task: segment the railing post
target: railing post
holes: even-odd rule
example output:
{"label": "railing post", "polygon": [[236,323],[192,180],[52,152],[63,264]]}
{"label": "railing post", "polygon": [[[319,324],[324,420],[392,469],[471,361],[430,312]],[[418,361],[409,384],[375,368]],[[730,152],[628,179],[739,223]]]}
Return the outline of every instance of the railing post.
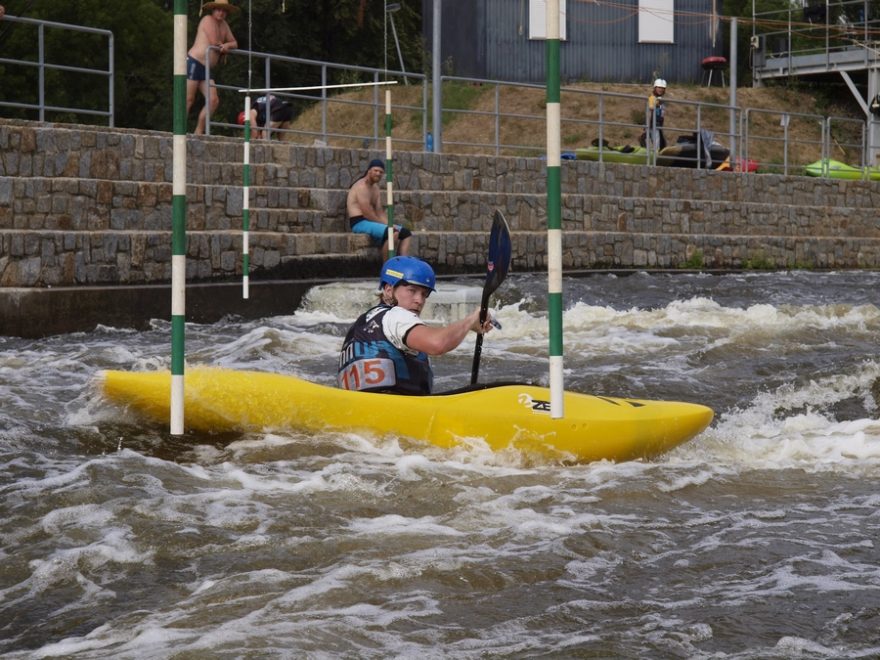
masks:
{"label": "railing post", "polygon": [[696,134],[697,154],[696,169],[703,169],[702,158],[704,147],[707,145],[703,145],[703,140],[701,128],[701,115],[702,105],[698,105],[697,108]]}
{"label": "railing post", "polygon": [[[372,105],[373,111],[373,137],[374,147],[378,147],[379,139],[379,108],[380,104],[379,97],[379,90],[378,85],[373,84],[373,101]],[[379,71],[373,71],[373,83],[379,83]]]}
{"label": "railing post", "polygon": [[428,91],[428,81],[426,76],[422,83],[422,133],[423,139],[426,135],[428,130],[428,98],[429,100]]}
{"label": "railing post", "polygon": [[108,92],[109,106],[109,127],[115,127],[115,107],[114,84],[115,73],[114,60],[114,39],[112,33],[109,36],[108,70],[109,74]]}
{"label": "railing post", "polygon": [[730,152],[736,160],[736,111],[738,76],[737,77],[738,60],[738,21],[737,17],[732,17],[730,29],[729,78],[729,132]]}
{"label": "railing post", "polygon": [[783,156],[783,172],[786,176],[788,172],[789,138],[789,127],[790,117],[787,113],[783,113],[783,125],[784,129],[783,140],[784,149]]}
{"label": "railing post", "polygon": [[41,23],[38,28],[38,91],[39,117],[41,122],[45,121],[45,60],[44,25]]}
{"label": "railing post", "polygon": [[321,91],[321,96],[322,110],[321,114],[322,124],[322,140],[327,144],[327,91],[326,87],[327,83],[327,65],[321,65],[321,83],[324,87]]}
{"label": "railing post", "polygon": [[[269,88],[271,87],[271,56],[267,55],[265,60],[264,71],[265,82],[264,87]],[[271,103],[266,107],[270,109],[266,114],[266,126],[261,139],[266,140],[270,139],[271,135],[270,131],[271,125]],[[268,100],[269,92],[265,92],[265,94]]]}
{"label": "railing post", "polygon": [[210,135],[211,118],[210,107],[210,97],[212,92],[211,85],[211,73],[210,69],[211,57],[210,51],[216,47],[210,46],[206,49],[205,64],[205,89],[206,93],[205,98],[205,105],[204,107],[206,115],[205,120],[205,135]]}

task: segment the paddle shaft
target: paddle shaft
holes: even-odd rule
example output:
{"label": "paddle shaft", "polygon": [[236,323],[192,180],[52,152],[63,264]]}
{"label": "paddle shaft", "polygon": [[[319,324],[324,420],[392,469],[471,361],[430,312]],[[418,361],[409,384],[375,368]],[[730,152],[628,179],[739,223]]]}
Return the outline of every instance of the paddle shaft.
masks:
{"label": "paddle shaft", "polygon": [[[509,228],[503,214],[496,209],[493,219],[493,223],[489,239],[486,280],[483,288],[479,318],[481,331],[488,316],[489,297],[500,285],[505,278],[510,266],[511,256],[511,242]],[[475,349],[471,377],[471,385],[477,384],[483,339],[483,332],[478,332],[475,345]]]}
{"label": "paddle shaft", "polygon": [[[480,362],[483,340],[483,333],[479,331],[476,338],[474,358],[472,366],[471,383],[473,385],[477,383],[479,371]],[[481,330],[488,314],[488,302],[490,294],[487,290],[488,284],[484,288],[480,310],[479,320]]]}

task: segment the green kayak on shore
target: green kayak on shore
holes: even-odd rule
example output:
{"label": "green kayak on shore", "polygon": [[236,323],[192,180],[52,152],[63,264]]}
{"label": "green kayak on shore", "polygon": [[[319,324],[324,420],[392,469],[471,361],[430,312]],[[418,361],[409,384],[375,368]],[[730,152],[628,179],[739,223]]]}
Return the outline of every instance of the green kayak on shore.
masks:
{"label": "green kayak on shore", "polygon": [[855,167],[836,160],[824,159],[815,162],[805,167],[805,172],[808,176],[821,177],[850,180],[880,180],[880,168],[874,167]]}

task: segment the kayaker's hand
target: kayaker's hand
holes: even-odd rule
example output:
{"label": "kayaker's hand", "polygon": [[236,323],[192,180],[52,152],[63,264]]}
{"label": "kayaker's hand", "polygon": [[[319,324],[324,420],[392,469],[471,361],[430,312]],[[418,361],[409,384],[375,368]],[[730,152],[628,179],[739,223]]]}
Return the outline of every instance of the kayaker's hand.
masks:
{"label": "kayaker's hand", "polygon": [[488,313],[485,321],[481,325],[479,319],[479,309],[476,313],[475,319],[471,326],[471,330],[480,334],[486,334],[494,327],[501,327],[493,318],[491,312]]}

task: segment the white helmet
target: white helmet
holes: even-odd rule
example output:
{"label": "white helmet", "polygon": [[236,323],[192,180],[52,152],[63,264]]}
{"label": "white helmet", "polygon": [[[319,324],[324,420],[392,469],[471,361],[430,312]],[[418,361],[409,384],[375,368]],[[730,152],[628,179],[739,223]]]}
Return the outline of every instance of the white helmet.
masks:
{"label": "white helmet", "polygon": [[661,78],[657,78],[653,83],[653,87],[658,87],[663,89],[667,88],[667,84],[665,80]]}

